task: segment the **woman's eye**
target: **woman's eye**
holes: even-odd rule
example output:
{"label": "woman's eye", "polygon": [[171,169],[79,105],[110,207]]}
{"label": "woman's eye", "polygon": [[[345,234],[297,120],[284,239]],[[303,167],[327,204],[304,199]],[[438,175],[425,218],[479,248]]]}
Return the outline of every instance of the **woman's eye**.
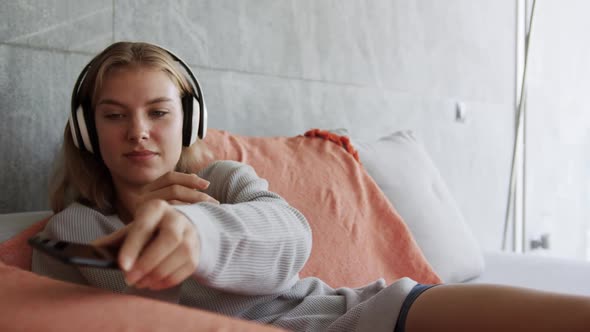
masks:
{"label": "woman's eye", "polygon": [[105,118],[110,119],[119,119],[123,117],[125,115],[118,113],[107,113],[106,115],[105,113]]}
{"label": "woman's eye", "polygon": [[163,110],[152,110],[150,113],[151,116],[156,117],[162,117],[169,113],[168,112]]}

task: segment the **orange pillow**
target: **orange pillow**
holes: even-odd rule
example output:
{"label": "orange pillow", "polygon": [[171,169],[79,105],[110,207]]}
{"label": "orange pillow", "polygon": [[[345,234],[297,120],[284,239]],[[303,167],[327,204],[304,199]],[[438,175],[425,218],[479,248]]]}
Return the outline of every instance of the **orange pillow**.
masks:
{"label": "orange pillow", "polygon": [[355,157],[355,151],[346,149],[346,140],[316,131],[308,131],[309,137],[253,137],[234,135],[224,131],[209,130],[205,141],[217,159],[237,160],[252,165],[258,174],[269,181],[270,190],[276,192],[304,214],[310,223],[313,234],[313,249],[309,260],[301,273],[302,277],[315,276],[325,281],[333,287],[359,287],[382,277],[388,282],[407,276],[421,283],[440,283],[440,279],[426,260],[403,221],[383,193]]}
{"label": "orange pillow", "polygon": [[9,267],[0,262],[0,331],[60,331],[64,332],[93,331],[151,331],[155,330],[172,331],[217,331],[221,330],[232,331],[283,331],[276,328],[187,307],[135,296],[118,294],[103,290],[59,281],[39,276],[15,267]]}

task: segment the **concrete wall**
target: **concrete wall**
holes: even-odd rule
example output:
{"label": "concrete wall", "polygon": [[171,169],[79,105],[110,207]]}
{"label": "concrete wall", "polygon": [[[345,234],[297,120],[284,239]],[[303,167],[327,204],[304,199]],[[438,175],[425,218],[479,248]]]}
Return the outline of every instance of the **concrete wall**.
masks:
{"label": "concrete wall", "polygon": [[[131,39],[154,42],[170,48],[190,63],[203,84],[210,112],[210,126],[248,135],[298,135],[310,128],[348,127],[353,137],[369,139],[401,129],[412,129],[423,142],[441,171],[465,216],[484,248],[500,249],[514,128],[516,7],[514,1],[430,0],[264,0],[140,1],[54,0],[50,1],[2,1],[0,12],[0,105],[4,120],[0,122],[2,157],[0,161],[0,213],[43,209],[47,207],[45,190],[51,161],[58,147],[69,110],[71,87],[81,67],[98,51],[114,41]],[[464,103],[467,117],[464,123],[455,121],[456,102]]]}

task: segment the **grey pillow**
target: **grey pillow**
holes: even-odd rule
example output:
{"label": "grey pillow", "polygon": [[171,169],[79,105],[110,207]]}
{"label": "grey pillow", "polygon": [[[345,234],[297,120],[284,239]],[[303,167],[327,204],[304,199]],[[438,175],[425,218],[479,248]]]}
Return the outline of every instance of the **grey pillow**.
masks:
{"label": "grey pillow", "polygon": [[[351,143],[358,150],[360,159],[368,173],[375,181],[404,220],[424,254],[426,258],[445,283],[462,282],[480,275],[484,267],[484,260],[482,252],[473,234],[465,222],[464,218],[455,201],[445,184],[438,170],[422,145],[416,140],[411,131],[400,131],[370,142],[351,139]],[[340,129],[332,131],[341,135],[346,134],[345,130]]]}

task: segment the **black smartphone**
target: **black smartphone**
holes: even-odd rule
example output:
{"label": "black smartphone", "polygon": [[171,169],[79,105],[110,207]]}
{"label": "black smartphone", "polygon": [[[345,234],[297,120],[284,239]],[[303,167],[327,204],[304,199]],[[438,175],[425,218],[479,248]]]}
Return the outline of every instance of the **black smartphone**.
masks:
{"label": "black smartphone", "polygon": [[65,263],[81,266],[117,269],[119,268],[117,261],[118,254],[116,249],[105,247],[99,247],[87,244],[83,244],[57,240],[46,238],[39,235],[36,235],[28,239],[28,244],[34,248],[59,260]]}

